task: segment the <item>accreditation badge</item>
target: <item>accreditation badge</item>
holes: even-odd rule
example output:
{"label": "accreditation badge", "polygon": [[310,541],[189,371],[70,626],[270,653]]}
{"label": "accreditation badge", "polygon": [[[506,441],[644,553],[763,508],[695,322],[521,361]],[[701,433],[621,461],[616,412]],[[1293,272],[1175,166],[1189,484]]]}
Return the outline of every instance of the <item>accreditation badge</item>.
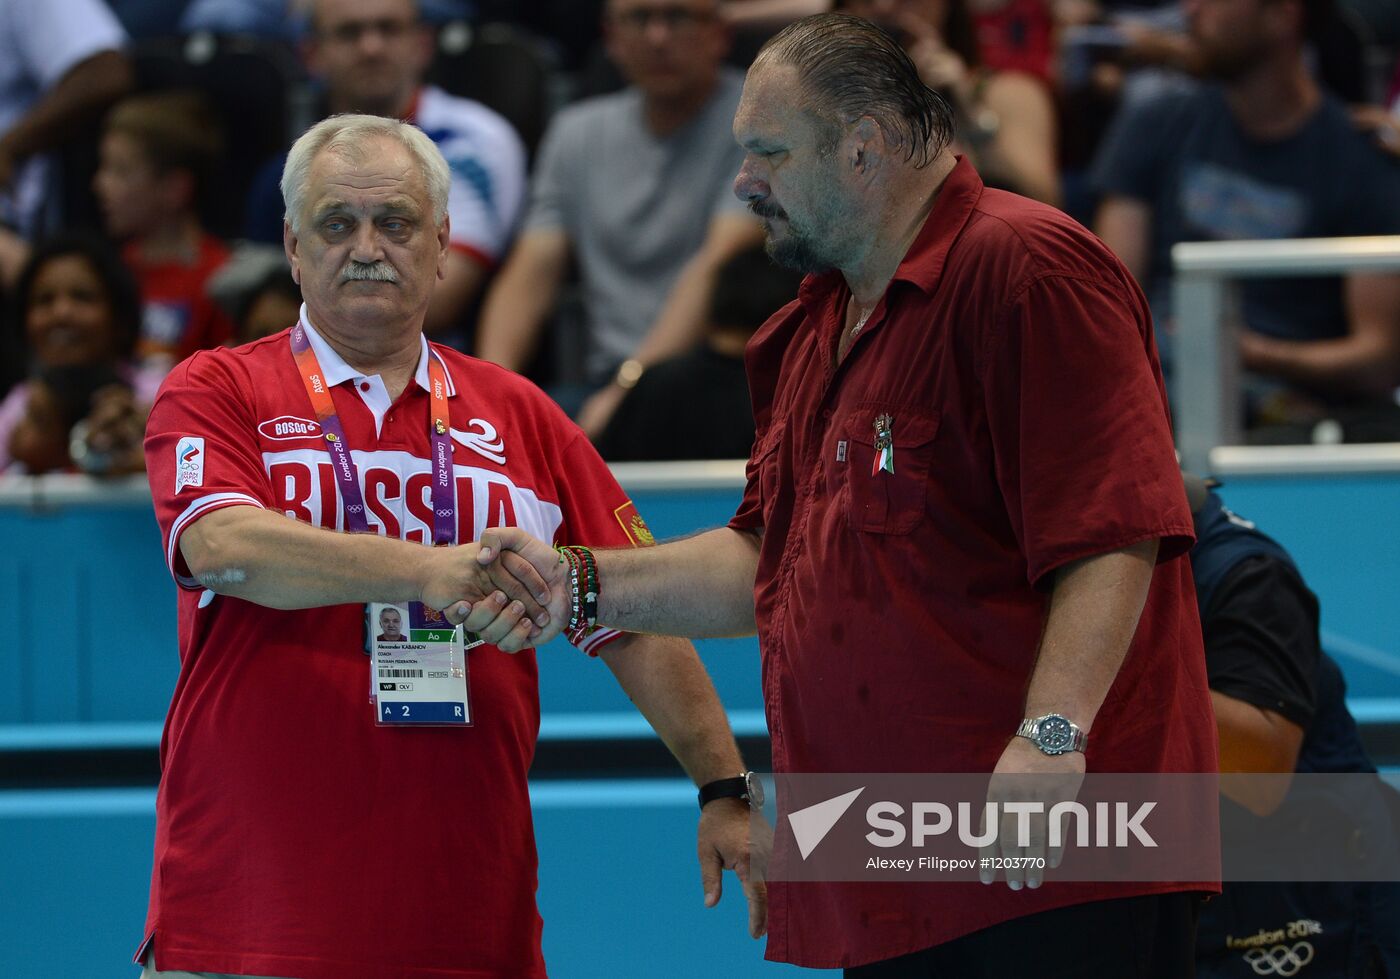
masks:
{"label": "accreditation badge", "polygon": [[449,623],[443,613],[417,602],[395,604],[370,603],[366,607],[367,646],[371,659],[371,697],[378,725],[431,725],[470,726],[473,722],[469,694],[466,651],[483,642],[479,637]]}

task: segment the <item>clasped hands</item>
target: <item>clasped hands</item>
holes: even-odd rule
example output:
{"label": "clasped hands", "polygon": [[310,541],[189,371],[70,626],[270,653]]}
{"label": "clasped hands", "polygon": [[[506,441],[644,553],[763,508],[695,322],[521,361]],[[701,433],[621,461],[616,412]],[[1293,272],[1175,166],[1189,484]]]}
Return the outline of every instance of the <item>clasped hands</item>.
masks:
{"label": "clasped hands", "polygon": [[443,610],[451,623],[459,624],[507,653],[546,644],[562,631],[570,618],[567,566],[554,548],[515,528],[496,528],[484,531],[476,544],[434,549],[433,566],[421,596],[426,605]]}

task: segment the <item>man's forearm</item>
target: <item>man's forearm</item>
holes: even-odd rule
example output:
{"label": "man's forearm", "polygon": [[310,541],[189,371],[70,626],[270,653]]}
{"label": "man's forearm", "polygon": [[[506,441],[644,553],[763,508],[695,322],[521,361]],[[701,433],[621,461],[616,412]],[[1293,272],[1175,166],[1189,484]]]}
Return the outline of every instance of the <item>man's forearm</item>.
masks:
{"label": "man's forearm", "polygon": [[729,727],[727,716],[693,646],[688,641],[669,637],[628,634],[615,641],[600,654],[624,690],[698,786],[717,779],[736,776],[744,771],[743,762]]}
{"label": "man's forearm", "polygon": [[460,553],[463,548],[434,548],[372,534],[346,534],[314,527],[250,505],[220,509],[199,519],[183,533],[180,547],[193,577],[214,592],[278,609],[298,609],[345,603],[421,601],[440,609],[458,600],[477,601],[492,589],[470,554]]}
{"label": "man's forearm", "polygon": [[755,631],[754,592],[760,541],[756,534],[723,528],[655,547],[596,552],[599,577],[599,622],[631,632],[694,637],[749,635]]}
{"label": "man's forearm", "polygon": [[128,59],[119,51],[104,51],[94,55],[76,65],[0,139],[4,154],[17,161],[52,149],[96,122],[107,107],[131,89],[134,77]]}
{"label": "man's forearm", "polygon": [[1031,717],[1058,712],[1088,732],[1118,672],[1133,637],[1147,597],[1159,544],[1156,539],[1072,563],[1057,573],[1044,634],[1026,698],[1025,715]]}
{"label": "man's forearm", "polygon": [[475,259],[457,250],[448,253],[444,269],[444,278],[436,284],[424,324],[425,332],[432,338],[449,332],[461,325],[471,304],[477,296],[488,275],[488,269]]}
{"label": "man's forearm", "polygon": [[1387,397],[1400,381],[1400,360],[1392,344],[1382,343],[1377,335],[1349,336],[1335,339],[1304,341],[1286,340],[1255,334],[1242,344],[1245,364],[1251,369],[1320,391],[1353,396]]}
{"label": "man's forearm", "polygon": [[631,355],[646,367],[689,351],[700,343],[705,334],[711,300],[720,268],[743,249],[759,245],[763,239],[762,224],[747,214],[721,216],[714,219],[703,248],[687,262],[672,288],[651,329]]}
{"label": "man's forearm", "polygon": [[477,332],[476,356],[518,372],[526,368],[536,348],[547,317],[553,311],[567,266],[569,246],[565,237],[558,233],[527,232],[517,245],[487,295]]}

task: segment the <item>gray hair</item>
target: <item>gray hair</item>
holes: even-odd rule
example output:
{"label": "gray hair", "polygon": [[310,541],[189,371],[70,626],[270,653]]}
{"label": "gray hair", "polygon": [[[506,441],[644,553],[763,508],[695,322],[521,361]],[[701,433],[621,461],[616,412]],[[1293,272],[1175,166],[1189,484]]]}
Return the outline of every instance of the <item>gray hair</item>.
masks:
{"label": "gray hair", "polygon": [[789,25],[764,45],[754,62],[774,62],[794,67],[811,111],[833,127],[866,116],[873,118],[892,142],[905,148],[906,157],[917,167],[928,165],[953,138],[953,116],[945,99],[924,84],[908,55],[886,31],[864,19],[837,12],[810,16]]}
{"label": "gray hair", "polygon": [[413,125],[384,117],[356,114],[339,114],[327,118],[308,129],[293,145],[286,160],[280,184],[285,207],[285,218],[295,233],[300,233],[299,222],[304,203],[311,164],[319,153],[326,150],[357,158],[363,155],[365,142],[375,138],[395,139],[410,152],[419,164],[432,206],[435,223],[440,225],[447,211],[450,182],[450,169],[440,150],[422,130]]}

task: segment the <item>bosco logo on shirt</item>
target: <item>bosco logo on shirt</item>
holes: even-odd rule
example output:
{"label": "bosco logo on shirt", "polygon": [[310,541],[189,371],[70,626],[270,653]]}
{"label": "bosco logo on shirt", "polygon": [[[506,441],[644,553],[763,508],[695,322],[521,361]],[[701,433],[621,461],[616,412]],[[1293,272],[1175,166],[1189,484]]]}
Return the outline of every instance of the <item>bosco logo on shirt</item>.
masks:
{"label": "bosco logo on shirt", "polygon": [[176,481],[175,490],[177,494],[185,487],[202,487],[204,480],[204,464],[205,460],[204,441],[203,437],[183,437],[178,441],[176,451]]}

